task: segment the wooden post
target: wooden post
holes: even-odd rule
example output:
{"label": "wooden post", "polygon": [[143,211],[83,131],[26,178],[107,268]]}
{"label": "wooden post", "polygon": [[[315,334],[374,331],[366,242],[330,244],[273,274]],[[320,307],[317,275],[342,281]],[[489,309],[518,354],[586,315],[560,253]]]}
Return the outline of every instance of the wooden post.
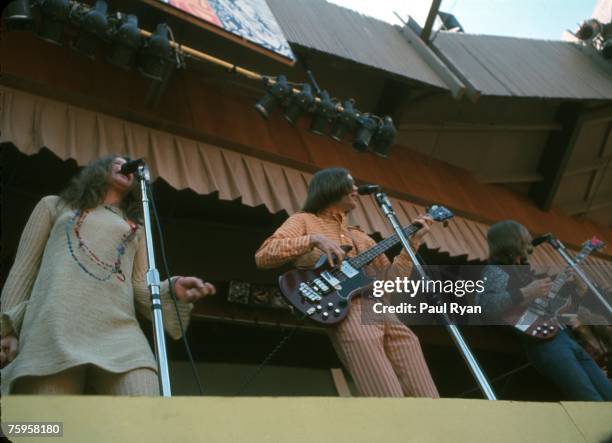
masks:
{"label": "wooden post", "polygon": [[331,368],[330,370],[337,392],[340,397],[350,397],[352,396],[342,369],[340,368]]}
{"label": "wooden post", "polygon": [[434,23],[436,17],[438,13],[442,0],[433,0],[430,9],[425,25],[421,33],[420,38],[426,43],[428,43]]}

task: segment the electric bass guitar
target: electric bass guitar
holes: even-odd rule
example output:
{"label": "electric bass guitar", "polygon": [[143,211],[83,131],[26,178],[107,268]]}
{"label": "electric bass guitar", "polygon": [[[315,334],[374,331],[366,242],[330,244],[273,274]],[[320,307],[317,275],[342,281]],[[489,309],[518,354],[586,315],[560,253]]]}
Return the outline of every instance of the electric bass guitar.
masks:
{"label": "electric bass guitar", "polygon": [[[558,274],[552,284],[551,289],[547,295],[533,300],[527,308],[523,307],[512,308],[502,316],[505,323],[511,325],[519,331],[531,337],[539,339],[551,339],[559,332],[560,317],[567,313],[572,304],[572,296],[561,295],[560,291],[570,276],[570,266]],[[585,260],[591,252],[603,248],[604,244],[599,238],[594,237],[582,244],[582,250],[574,257],[574,262],[578,264]]]}
{"label": "electric bass guitar", "polygon": [[[366,275],[363,268],[370,263],[377,257],[400,242],[398,235],[394,234],[355,257],[343,260],[338,266],[331,267],[328,262],[326,254],[321,256],[313,268],[309,269],[297,269],[287,272],[279,277],[279,286],[283,297],[296,311],[318,323],[331,325],[338,323],[345,318],[350,308],[351,299],[371,283],[372,279]],[[453,213],[444,207],[435,205],[428,209],[427,214],[435,221],[444,221],[453,217]],[[403,229],[404,234],[409,237],[415,233],[422,227],[418,224],[411,224]]]}

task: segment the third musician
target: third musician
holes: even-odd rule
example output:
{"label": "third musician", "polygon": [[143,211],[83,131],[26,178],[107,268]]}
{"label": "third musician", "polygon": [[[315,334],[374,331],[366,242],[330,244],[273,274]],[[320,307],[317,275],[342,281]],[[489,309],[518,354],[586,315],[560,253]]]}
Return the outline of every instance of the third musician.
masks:
{"label": "third musician", "polygon": [[[506,310],[518,305],[526,306],[534,299],[547,296],[551,289],[552,283],[550,278],[537,279],[529,266],[527,259],[532,250],[531,237],[527,229],[522,225],[510,219],[491,226],[487,235],[490,253],[488,266],[484,269],[483,276],[485,291],[480,296],[478,302],[483,306],[483,313],[491,318],[501,318]],[[537,370],[556,384],[569,400],[594,401],[612,401],[612,385],[603,372],[586,352],[572,337],[570,332],[561,325],[560,330],[553,338],[541,340],[520,333],[520,341],[530,362]],[[575,283],[572,288],[566,288],[584,296],[587,287]]]}

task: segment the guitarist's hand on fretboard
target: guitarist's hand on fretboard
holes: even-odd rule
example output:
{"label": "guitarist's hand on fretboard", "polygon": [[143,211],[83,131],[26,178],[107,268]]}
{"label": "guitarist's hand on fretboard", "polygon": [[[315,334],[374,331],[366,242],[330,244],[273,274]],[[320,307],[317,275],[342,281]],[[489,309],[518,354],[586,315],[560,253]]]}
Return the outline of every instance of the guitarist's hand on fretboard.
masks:
{"label": "guitarist's hand on fretboard", "polygon": [[412,224],[417,224],[421,226],[421,227],[413,236],[411,241],[416,250],[418,249],[417,245],[420,245],[423,241],[423,237],[428,234],[430,230],[430,226],[432,225],[434,221],[430,216],[426,215],[421,215],[414,219]]}
{"label": "guitarist's hand on fretboard", "polygon": [[550,278],[546,277],[546,278],[535,280],[525,287],[521,288],[521,293],[523,294],[524,300],[527,303],[535,299],[547,296],[550,291],[552,287],[552,282]]}
{"label": "guitarist's hand on fretboard", "polygon": [[567,281],[570,282],[574,282],[576,286],[576,292],[580,297],[584,297],[586,295],[588,288],[586,284],[582,279],[577,277],[573,269],[570,269],[566,272],[568,272],[568,277]]}

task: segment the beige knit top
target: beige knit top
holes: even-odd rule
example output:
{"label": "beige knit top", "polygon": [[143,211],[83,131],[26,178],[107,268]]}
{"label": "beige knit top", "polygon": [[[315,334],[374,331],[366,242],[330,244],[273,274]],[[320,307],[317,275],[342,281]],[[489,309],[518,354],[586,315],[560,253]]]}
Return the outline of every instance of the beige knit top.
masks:
{"label": "beige knit top", "polygon": [[[151,319],[150,298],[145,276],[147,269],[146,243],[143,229],[127,220],[116,206],[101,205],[89,211],[78,211],[68,207],[58,196],[46,196],[38,203],[28,221],[19,244],[15,261],[2,291],[0,324],[2,337],[12,332],[19,338],[19,350],[16,358],[2,370],[2,394],[8,394],[16,378],[32,375],[49,375],[81,364],[93,364],[111,372],[118,373],[141,367],[156,369],[155,358],[135,315],[136,310]],[[161,285],[161,292],[165,329],[175,340],[181,336],[175,309],[170,298],[168,280]],[[178,302],[182,323],[187,326],[193,304]]]}

